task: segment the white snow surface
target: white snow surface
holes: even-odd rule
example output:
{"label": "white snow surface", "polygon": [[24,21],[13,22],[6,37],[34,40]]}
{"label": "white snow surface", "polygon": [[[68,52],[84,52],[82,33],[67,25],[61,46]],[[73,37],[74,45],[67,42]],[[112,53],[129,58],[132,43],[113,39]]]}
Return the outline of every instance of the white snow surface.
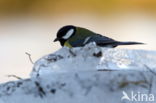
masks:
{"label": "white snow surface", "polygon": [[151,67],[149,68],[152,69],[156,68],[156,53],[155,51],[135,50],[124,49],[110,48],[102,48],[95,45],[97,44],[92,43],[85,46],[86,47],[72,48],[72,49],[65,47],[57,51],[56,52],[43,57],[36,62],[31,75],[34,77],[35,76],[38,74],[42,75],[46,74],[50,72],[67,72],[84,71],[88,71],[107,70],[138,70],[140,71],[147,70],[147,67]]}
{"label": "white snow surface", "polygon": [[[96,46],[93,42],[90,44],[85,46],[86,47],[72,48],[72,49],[64,47],[54,53],[45,56],[41,58],[35,63],[31,74],[31,78],[12,81],[6,83],[0,84],[0,103],[133,103],[131,102],[138,103],[155,103],[156,101],[156,51],[134,50],[125,49],[109,48],[104,48]],[[121,99],[126,93],[131,100],[126,99],[122,100]],[[146,94],[146,98],[141,99],[142,94]],[[132,94],[136,94],[136,98],[131,98]],[[150,94],[154,96],[152,100],[149,98]]]}

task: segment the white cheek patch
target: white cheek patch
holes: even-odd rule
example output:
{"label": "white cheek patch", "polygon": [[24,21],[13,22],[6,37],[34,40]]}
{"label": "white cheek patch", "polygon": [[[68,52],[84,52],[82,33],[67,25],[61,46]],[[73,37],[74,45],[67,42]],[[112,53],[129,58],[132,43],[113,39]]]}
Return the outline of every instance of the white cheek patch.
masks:
{"label": "white cheek patch", "polygon": [[62,37],[63,39],[67,39],[74,33],[74,29],[71,29],[66,33],[67,34]]}

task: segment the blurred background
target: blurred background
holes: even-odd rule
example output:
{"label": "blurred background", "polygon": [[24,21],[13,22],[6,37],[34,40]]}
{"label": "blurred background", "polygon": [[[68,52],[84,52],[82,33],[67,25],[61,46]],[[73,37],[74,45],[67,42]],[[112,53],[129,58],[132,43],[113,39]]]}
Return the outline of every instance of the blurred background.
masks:
{"label": "blurred background", "polygon": [[126,41],[137,41],[147,43],[147,45],[125,46],[120,46],[119,48],[139,49],[152,50],[156,50],[156,0],[0,0],[0,83],[5,82],[9,80],[17,80],[14,78],[8,78],[7,75],[16,75],[23,78],[28,78],[33,66],[30,61],[28,57],[25,53],[26,52],[30,53],[33,61],[35,61],[45,55],[54,52],[60,48],[59,43],[54,43],[53,41],[56,35],[57,30],[62,26],[70,24],[87,28],[92,30],[98,33],[111,37],[117,40]]}

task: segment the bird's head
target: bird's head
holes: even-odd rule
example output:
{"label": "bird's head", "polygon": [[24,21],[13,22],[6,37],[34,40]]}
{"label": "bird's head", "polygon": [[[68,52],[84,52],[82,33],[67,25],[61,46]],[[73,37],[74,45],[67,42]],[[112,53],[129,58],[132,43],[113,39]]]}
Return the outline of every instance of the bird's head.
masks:
{"label": "bird's head", "polygon": [[59,41],[62,47],[66,41],[73,36],[74,36],[74,35],[76,31],[76,26],[70,25],[66,25],[68,26],[64,26],[58,30],[57,35],[57,36],[54,40],[54,42]]}

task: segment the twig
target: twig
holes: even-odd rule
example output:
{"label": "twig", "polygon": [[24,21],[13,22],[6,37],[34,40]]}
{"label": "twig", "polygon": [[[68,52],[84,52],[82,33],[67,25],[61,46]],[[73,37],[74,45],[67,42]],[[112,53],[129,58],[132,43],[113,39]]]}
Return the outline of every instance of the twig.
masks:
{"label": "twig", "polygon": [[150,80],[149,87],[149,95],[152,91],[153,81],[154,80],[152,75]]}
{"label": "twig", "polygon": [[146,65],[144,65],[146,68],[147,69],[153,74],[156,76],[156,72],[153,72],[155,71],[151,69]]}
{"label": "twig", "polygon": [[77,55],[71,50],[73,49],[69,49],[69,53],[74,57]]}
{"label": "twig", "polygon": [[29,59],[32,64],[34,64],[34,63],[31,58],[31,54],[30,54],[27,52],[24,53],[27,55],[28,55]]}
{"label": "twig", "polygon": [[37,88],[38,88],[39,94],[40,97],[43,98],[43,96],[47,95],[46,94],[46,93],[42,87],[41,87],[40,83],[36,81],[35,83]]}
{"label": "twig", "polygon": [[21,77],[14,75],[7,75],[7,77],[13,77],[17,79],[23,79]]}
{"label": "twig", "polygon": [[154,78],[153,80],[155,74],[156,77],[156,72],[153,72],[155,71],[151,69],[146,65],[144,65],[148,71],[149,70],[153,75],[151,77],[149,85],[149,95],[152,91],[153,82]]}

